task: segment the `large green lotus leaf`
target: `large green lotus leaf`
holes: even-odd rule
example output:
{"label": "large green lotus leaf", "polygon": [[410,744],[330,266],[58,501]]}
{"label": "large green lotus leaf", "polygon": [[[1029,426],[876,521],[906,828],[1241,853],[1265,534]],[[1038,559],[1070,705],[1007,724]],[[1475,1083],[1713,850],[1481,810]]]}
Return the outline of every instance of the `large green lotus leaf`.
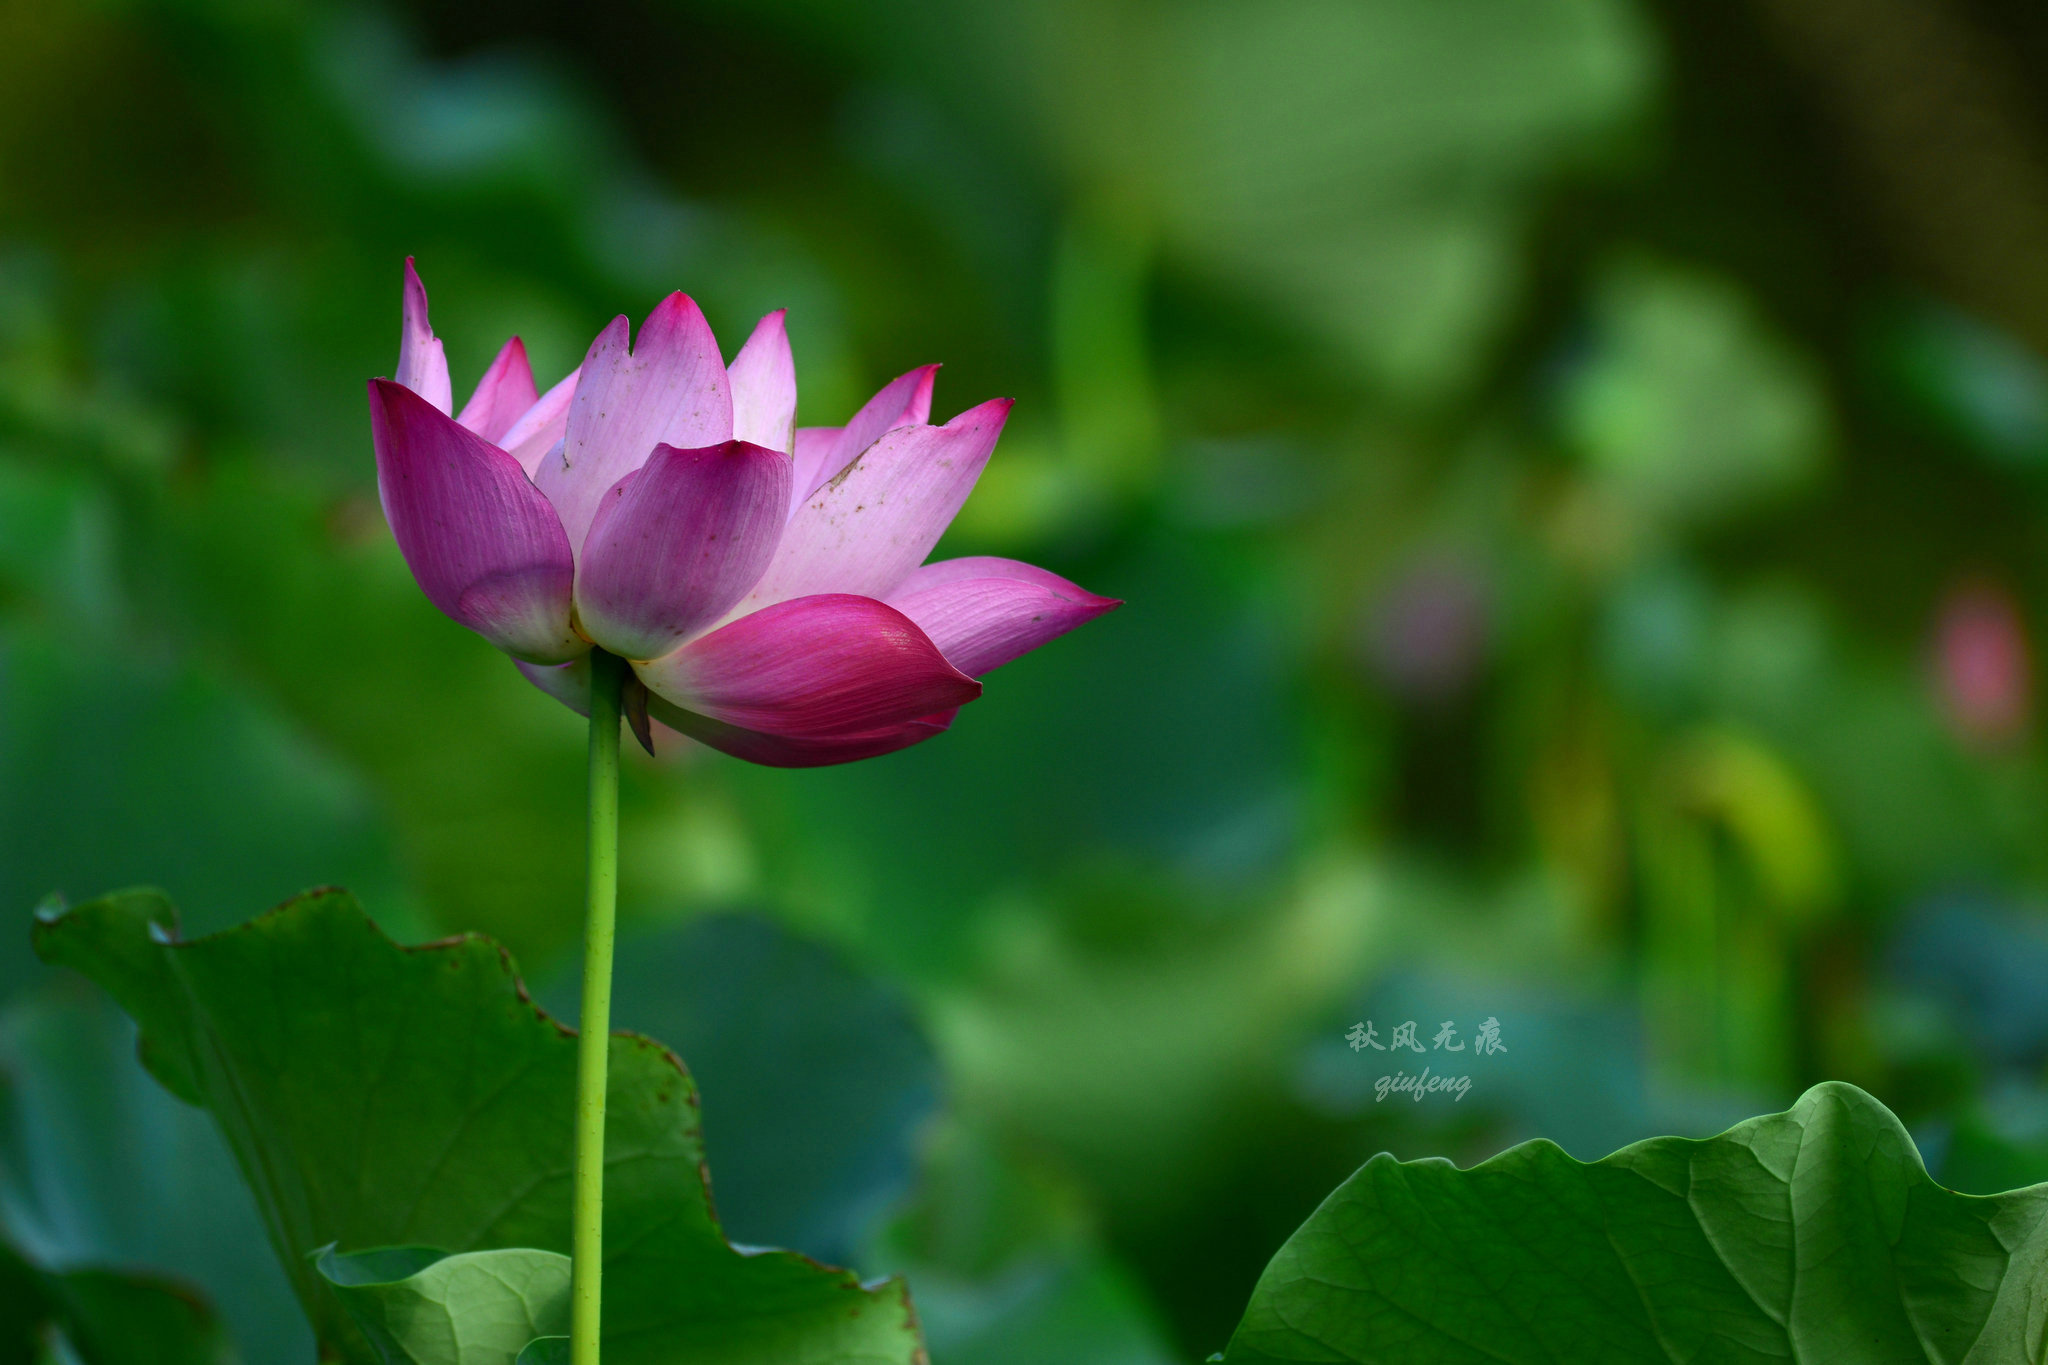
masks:
{"label": "large green lotus leaf", "polygon": [[149,1276],[97,1268],[84,1268],[57,1273],[40,1270],[0,1239],[0,1365],[30,1365],[52,1359],[90,1365],[227,1365],[233,1358],[211,1309],[179,1285]]}
{"label": "large green lotus leaf", "polygon": [[1087,1192],[1055,1163],[1035,1155],[1036,1143],[1013,1141],[970,1121],[951,1121],[936,1125],[926,1138],[916,1194],[867,1248],[862,1262],[903,1272],[917,1284],[920,1322],[936,1359],[949,1365],[1168,1365],[1182,1358],[1172,1347],[1141,1285],[1102,1248],[1097,1214]]}
{"label": "large green lotus leaf", "polygon": [[[628,934],[619,944],[611,1017],[616,1025],[661,1038],[685,1057],[707,1105],[704,1118],[709,1153],[718,1170],[718,1210],[728,1235],[745,1244],[781,1246],[844,1264],[882,1211],[901,1200],[913,1178],[917,1140],[937,1105],[940,1079],[937,1061],[908,1002],[828,946],[799,936],[763,915],[705,915],[655,933]],[[566,969],[540,998],[559,1018],[576,1018],[578,985]]]}
{"label": "large green lotus leaf", "polygon": [[[434,1247],[453,1253],[506,1247],[568,1252],[575,1038],[528,1000],[503,949],[478,935],[403,949],[381,934],[344,891],[305,895],[245,925],[186,943],[175,938],[175,912],[159,892],[133,891],[39,918],[36,948],[49,961],[78,968],[113,993],[141,1024],[143,1061],[171,1091],[211,1109],[256,1194],[271,1236],[325,1347],[356,1363],[377,1359],[308,1258],[318,1248]],[[854,1277],[785,1252],[739,1252],[725,1242],[709,1203],[694,1085],[675,1057],[647,1038],[617,1034],[612,1045],[607,1127],[606,1356],[613,1365],[914,1362],[922,1351],[902,1283],[863,1288]]]}
{"label": "large green lotus leaf", "polygon": [[1575,1365],[1635,1365],[1656,1361],[1983,1365],[2041,1360],[2048,1304],[2038,1290],[2048,1266],[2048,1185],[1987,1197],[1959,1195],[1933,1183],[1900,1122],[1870,1095],[1832,1081],[1813,1088],[1788,1112],[1747,1120],[1713,1139],[1652,1138],[1585,1165],[1546,1141],[1527,1142],[1466,1171],[1440,1159],[1405,1163],[1378,1155],[1331,1195],[1272,1260],[1223,1359],[1230,1365],[1270,1362],[1372,1362],[1376,1365],[1575,1361]]}
{"label": "large green lotus leaf", "polygon": [[172,1273],[206,1296],[246,1362],[300,1362],[313,1358],[314,1342],[285,1274],[269,1251],[258,1210],[216,1126],[206,1114],[167,1095],[135,1062],[136,1027],[115,1002],[87,980],[36,964],[45,981],[0,1010],[0,1234],[47,1269],[110,1265]]}
{"label": "large green lotus leaf", "polygon": [[387,1248],[345,1255],[324,1251],[315,1264],[357,1324],[389,1362],[413,1365],[512,1365],[525,1347],[536,1338],[564,1333],[569,1326],[571,1263],[566,1255],[529,1249],[497,1249],[449,1256],[428,1248]]}

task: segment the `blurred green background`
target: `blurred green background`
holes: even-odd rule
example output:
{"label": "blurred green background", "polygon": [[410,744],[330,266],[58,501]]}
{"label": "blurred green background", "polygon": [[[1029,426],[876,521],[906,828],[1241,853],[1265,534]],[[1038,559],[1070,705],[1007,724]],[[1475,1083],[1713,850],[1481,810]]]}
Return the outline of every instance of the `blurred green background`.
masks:
{"label": "blurred green background", "polygon": [[[675,1044],[701,1076],[716,1191],[731,1234],[909,1275],[939,1365],[1191,1362],[1222,1346],[1264,1261],[1333,1184],[1376,1150],[1470,1161],[1539,1134],[1586,1158],[1659,1131],[1704,1134],[1834,1076],[1897,1109],[1945,1183],[1976,1192],[2048,1178],[2048,792],[2032,658],[2048,571],[2048,14],[2016,0],[803,0],[361,5],[305,0],[0,0],[0,915],[0,1231],[42,1263],[150,1265],[188,1277],[220,1305],[249,1362],[311,1358],[306,1338],[218,1140],[136,1069],[119,1013],[27,951],[35,901],[159,883],[202,933],[323,882],[350,885],[400,939],[486,930],[566,1012],[582,864],[581,724],[418,594],[377,511],[362,382],[395,364],[401,259],[418,256],[461,393],[512,331],[552,382],[608,318],[687,289],[731,348],[766,309],[789,307],[806,424],[837,424],[889,376],[940,359],[940,415],[1000,393],[1020,400],[995,461],[942,551],[1027,557],[1130,605],[999,673],[946,737],[890,758],[816,773],[752,769],[704,751],[628,763],[619,1021]],[[1343,1042],[1354,1021],[1474,1030],[1492,1015],[1508,1051],[1427,1064],[1474,1077],[1464,1100],[1373,1097],[1388,1061]]]}

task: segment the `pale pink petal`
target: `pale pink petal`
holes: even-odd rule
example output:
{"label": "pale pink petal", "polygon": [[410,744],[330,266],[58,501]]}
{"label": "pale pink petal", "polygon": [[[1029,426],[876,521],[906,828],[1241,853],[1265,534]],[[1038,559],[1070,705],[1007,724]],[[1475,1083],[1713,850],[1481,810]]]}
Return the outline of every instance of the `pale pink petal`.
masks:
{"label": "pale pink petal", "polygon": [[943,733],[951,723],[958,708],[858,734],[815,738],[782,736],[731,726],[674,706],[652,695],[648,704],[652,718],[703,743],[745,761],[767,766],[790,768],[821,767],[875,757],[906,748]]}
{"label": "pale pink petal", "polygon": [[529,663],[515,658],[514,662],[520,673],[532,684],[576,713],[587,718],[590,706],[591,654],[587,651],[578,657],[558,665]]}
{"label": "pale pink petal", "polygon": [[833,477],[890,429],[928,423],[938,364],[919,367],[890,382],[869,400],[841,430],[834,446],[827,452],[814,480],[802,491],[811,492]]}
{"label": "pale pink petal", "polygon": [[452,412],[452,390],[443,344],[434,334],[429,323],[427,294],[415,268],[413,258],[407,257],[405,265],[400,356],[395,377],[397,382],[417,394],[443,414]]}
{"label": "pale pink petal", "polygon": [[725,614],[753,586],[770,561],[782,529],[790,475],[790,459],[780,451],[736,440],[705,449],[681,450],[662,444],[641,469],[624,477],[607,493],[592,524],[574,587],[578,618],[584,632],[600,646],[627,659],[652,659],[669,652]]}
{"label": "pale pink petal", "polygon": [[889,431],[807,499],[790,519],[773,563],[740,608],[748,611],[787,599],[832,592],[885,598],[923,561],[965,501],[993,449],[1012,402],[1000,398],[968,410],[943,427],[911,426]]}
{"label": "pale pink petal", "polygon": [[503,436],[538,400],[538,392],[522,340],[515,336],[508,340],[482,378],[472,396],[456,418],[463,426],[495,444],[503,445]]}
{"label": "pale pink petal", "polygon": [[929,564],[913,571],[886,600],[919,625],[952,663],[964,673],[978,677],[1121,605],[1119,601],[1093,594],[1051,572],[1018,561],[989,557],[970,557]]}
{"label": "pale pink petal", "polygon": [[587,648],[569,626],[573,567],[568,542],[552,508],[507,453],[446,417],[410,389],[390,381],[372,380],[369,391],[380,495],[402,553],[426,596],[445,613],[520,659],[550,663],[568,660]]}
{"label": "pale pink petal", "polygon": [[732,407],[725,368],[712,332],[695,302],[678,292],[657,305],[630,351],[628,324],[622,316],[604,330],[589,349],[570,408],[565,438],[559,449],[543,457],[535,481],[552,502],[579,557],[598,504],[607,490],[645,462],[657,444],[693,449],[718,445],[732,437]]}
{"label": "pale pink petal", "polygon": [[915,624],[897,610],[870,598],[833,593],[781,603],[728,624],[662,659],[634,666],[653,694],[674,705],[727,725],[788,737],[824,739],[885,729],[963,705],[980,694],[981,685],[954,668]]}
{"label": "pale pink petal", "polygon": [[733,405],[733,437],[789,455],[793,448],[797,391],[793,358],[785,327],[785,310],[777,310],[764,317],[727,370]]}
{"label": "pale pink petal", "polygon": [[581,373],[580,366],[538,398],[496,442],[515,457],[530,477],[536,475],[543,459],[565,436],[569,410]]}
{"label": "pale pink petal", "polygon": [[928,365],[899,376],[875,395],[845,427],[798,428],[794,445],[795,471],[791,512],[792,516],[806,498],[868,447],[886,431],[898,426],[923,424],[928,421],[937,365]]}
{"label": "pale pink petal", "polygon": [[796,428],[794,435],[792,496],[789,511],[793,515],[805,498],[827,479],[826,463],[837,448],[843,428],[835,427]]}

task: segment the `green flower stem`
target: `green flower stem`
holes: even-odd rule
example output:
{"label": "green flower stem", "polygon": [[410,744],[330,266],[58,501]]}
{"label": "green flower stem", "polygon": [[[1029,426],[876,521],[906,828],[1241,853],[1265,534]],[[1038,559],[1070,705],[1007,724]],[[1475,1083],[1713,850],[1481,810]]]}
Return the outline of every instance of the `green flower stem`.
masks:
{"label": "green flower stem", "polygon": [[592,653],[588,779],[588,888],[579,1042],[572,1214],[571,1365],[599,1364],[605,1120],[610,1003],[617,891],[618,793],[622,687],[627,665],[619,658],[598,649]]}

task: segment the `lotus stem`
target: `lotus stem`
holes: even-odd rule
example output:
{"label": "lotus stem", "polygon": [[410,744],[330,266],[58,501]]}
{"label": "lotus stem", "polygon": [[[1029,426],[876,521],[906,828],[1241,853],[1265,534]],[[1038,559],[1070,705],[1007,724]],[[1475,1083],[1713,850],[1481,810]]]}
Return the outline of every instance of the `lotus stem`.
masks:
{"label": "lotus stem", "polygon": [[609,1021],[617,894],[618,796],[622,686],[626,669],[625,661],[600,649],[592,653],[588,777],[588,889],[579,1033],[572,1219],[571,1365],[599,1365],[600,1346],[604,1160]]}

